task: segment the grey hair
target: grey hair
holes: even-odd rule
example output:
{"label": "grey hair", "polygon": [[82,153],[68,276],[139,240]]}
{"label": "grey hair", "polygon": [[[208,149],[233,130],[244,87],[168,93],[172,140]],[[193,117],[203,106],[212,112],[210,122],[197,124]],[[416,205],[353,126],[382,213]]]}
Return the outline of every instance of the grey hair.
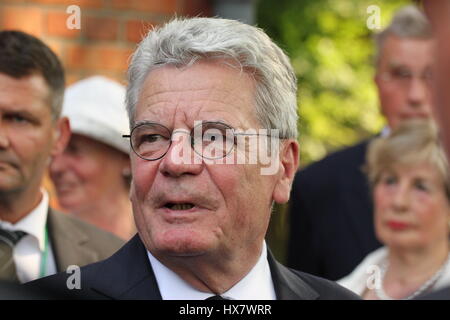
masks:
{"label": "grey hair", "polygon": [[409,6],[402,7],[394,16],[389,26],[379,33],[376,34],[374,38],[376,47],[376,57],[375,61],[378,62],[385,40],[391,35],[401,38],[413,38],[426,40],[432,38],[431,27],[425,15],[414,5],[407,5]]}
{"label": "grey hair", "polygon": [[297,79],[287,56],[265,33],[262,29],[232,20],[217,18],[175,18],[161,27],[157,27],[150,31],[141,42],[133,55],[128,71],[128,83],[126,101],[130,122],[130,128],[134,123],[134,114],[140,91],[145,80],[149,73],[156,68],[166,65],[189,66],[202,59],[221,59],[231,60],[236,63],[239,68],[253,77],[256,83],[255,104],[256,115],[264,129],[279,129],[281,138],[297,138]]}

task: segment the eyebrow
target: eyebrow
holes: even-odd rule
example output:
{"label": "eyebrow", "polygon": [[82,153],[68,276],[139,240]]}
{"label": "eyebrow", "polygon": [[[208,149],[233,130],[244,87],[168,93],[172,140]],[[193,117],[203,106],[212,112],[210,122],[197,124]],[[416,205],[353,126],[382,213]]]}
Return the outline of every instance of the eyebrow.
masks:
{"label": "eyebrow", "polygon": [[234,129],[234,126],[233,126],[226,121],[222,119],[213,119],[211,120],[201,120],[199,121],[205,122],[220,123],[230,127]]}
{"label": "eyebrow", "polygon": [[145,120],[140,120],[135,122],[134,122],[132,127],[134,128],[134,127],[145,124],[161,124],[153,121]]}
{"label": "eyebrow", "polygon": [[[388,66],[390,69],[403,68],[410,70],[411,70],[414,68],[404,63],[394,62],[390,62]],[[427,65],[421,70],[419,71],[424,72],[432,71],[432,67],[431,65]]]}
{"label": "eyebrow", "polygon": [[408,68],[409,66],[403,63],[395,62],[390,62],[388,66],[391,68],[398,68],[403,67]]}
{"label": "eyebrow", "polygon": [[[140,121],[136,121],[133,125],[133,128],[144,124],[155,124],[162,125],[168,128],[170,128],[166,125],[155,121],[145,120],[138,120]],[[234,129],[234,126],[231,125],[226,121],[222,119],[214,119],[212,120],[196,120],[193,122],[197,121],[208,122],[214,122],[221,123],[230,127]]]}
{"label": "eyebrow", "polygon": [[40,117],[32,113],[27,110],[3,110],[2,113],[3,115],[7,115],[20,116],[25,118],[28,119],[33,122],[38,123],[40,122]]}

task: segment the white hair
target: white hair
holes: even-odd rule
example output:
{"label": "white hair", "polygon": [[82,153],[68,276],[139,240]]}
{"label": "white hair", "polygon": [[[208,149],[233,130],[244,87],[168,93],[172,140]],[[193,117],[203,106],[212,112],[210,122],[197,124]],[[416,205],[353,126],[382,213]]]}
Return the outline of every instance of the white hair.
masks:
{"label": "white hair", "polygon": [[278,129],[282,138],[297,138],[297,82],[295,74],[287,56],[265,33],[262,29],[232,20],[217,18],[176,18],[161,27],[157,27],[150,31],[140,44],[134,53],[128,71],[128,82],[126,102],[131,127],[134,123],[134,114],[140,90],[147,76],[153,69],[166,65],[189,66],[202,59],[223,59],[235,61],[239,68],[252,76],[256,81],[255,108],[257,117],[264,129]]}

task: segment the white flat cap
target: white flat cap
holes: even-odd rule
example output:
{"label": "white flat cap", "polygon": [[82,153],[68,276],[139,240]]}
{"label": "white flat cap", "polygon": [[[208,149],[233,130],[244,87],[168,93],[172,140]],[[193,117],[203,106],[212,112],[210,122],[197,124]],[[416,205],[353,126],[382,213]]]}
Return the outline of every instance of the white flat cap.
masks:
{"label": "white flat cap", "polygon": [[114,81],[101,76],[95,76],[80,81],[68,87],[65,92],[62,115],[69,117],[72,132],[78,134],[85,136],[106,144],[119,150],[125,153],[129,153],[129,141],[123,138],[121,134],[127,134],[129,130],[129,124],[125,104],[125,87]]}

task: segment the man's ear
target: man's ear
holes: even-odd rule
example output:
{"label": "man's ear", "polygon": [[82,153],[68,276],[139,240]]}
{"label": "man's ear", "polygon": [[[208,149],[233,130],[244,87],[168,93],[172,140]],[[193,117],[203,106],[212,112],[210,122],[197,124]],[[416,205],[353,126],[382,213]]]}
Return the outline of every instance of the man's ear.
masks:
{"label": "man's ear", "polygon": [[378,70],[376,70],[376,72],[373,77],[373,80],[376,85],[378,90],[379,90],[379,89],[382,84],[383,80],[382,81],[382,76]]}
{"label": "man's ear", "polygon": [[65,149],[70,139],[71,134],[70,123],[68,118],[66,117],[61,117],[60,119],[56,120],[56,123],[54,127],[53,145],[51,153],[51,156],[55,156],[61,154]]}
{"label": "man's ear", "polygon": [[299,164],[299,145],[297,141],[292,139],[289,139],[282,144],[282,149],[280,153],[280,165],[278,175],[278,180],[275,186],[273,193],[273,200],[278,203],[286,203],[289,199],[291,188],[292,183]]}

